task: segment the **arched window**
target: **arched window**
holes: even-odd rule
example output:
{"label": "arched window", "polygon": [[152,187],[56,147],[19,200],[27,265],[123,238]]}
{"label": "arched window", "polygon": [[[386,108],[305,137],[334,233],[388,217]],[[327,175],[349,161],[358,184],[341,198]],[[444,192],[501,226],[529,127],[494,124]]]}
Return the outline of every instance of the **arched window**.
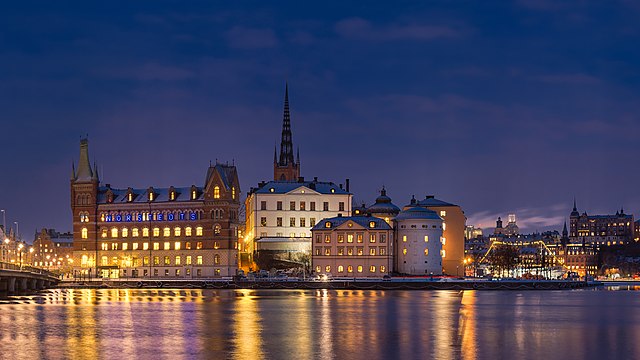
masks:
{"label": "arched window", "polygon": [[124,227],[126,228],[122,228],[121,233],[122,237],[124,238],[128,237],[129,231],[128,233],[128,228]]}
{"label": "arched window", "polygon": [[149,237],[149,229],[145,227],[144,229],[143,227],[143,237]]}
{"label": "arched window", "polygon": [[133,228],[132,231],[132,237],[137,237],[139,236],[139,232],[138,228]]}
{"label": "arched window", "polygon": [[155,237],[159,237],[160,235],[160,229],[156,227],[157,228],[153,228],[153,236]]}
{"label": "arched window", "polygon": [[219,199],[220,197],[220,190],[219,186],[215,186],[214,189],[214,199]]}
{"label": "arched window", "polygon": [[179,227],[175,227],[174,230],[174,236],[178,237],[181,236],[181,228]]}
{"label": "arched window", "polygon": [[163,229],[163,236],[165,237],[169,237],[171,235],[170,228],[167,227]]}
{"label": "arched window", "polygon": [[88,237],[88,229],[86,228],[82,228],[81,233],[81,238],[83,239],[87,239]]}
{"label": "arched window", "polygon": [[192,228],[188,226],[188,227],[185,228],[185,236],[189,236],[188,237],[192,236]]}
{"label": "arched window", "polygon": [[112,228],[111,231],[111,237],[113,238],[117,238],[118,236],[118,229],[116,228]]}
{"label": "arched window", "polygon": [[203,236],[203,228],[201,227],[196,227],[196,236]]}
{"label": "arched window", "polygon": [[220,264],[220,256],[217,254],[215,254],[214,257],[214,264]]}

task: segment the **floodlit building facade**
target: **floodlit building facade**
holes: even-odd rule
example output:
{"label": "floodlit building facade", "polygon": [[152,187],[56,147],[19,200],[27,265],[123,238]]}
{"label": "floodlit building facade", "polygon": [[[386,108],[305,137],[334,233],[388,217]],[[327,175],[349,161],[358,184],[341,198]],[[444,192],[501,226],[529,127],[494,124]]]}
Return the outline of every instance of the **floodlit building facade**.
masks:
{"label": "floodlit building facade", "polygon": [[443,245],[445,239],[443,236],[443,219],[434,211],[418,206],[407,208],[399,213],[394,219],[396,230],[395,271],[401,274],[412,275],[440,275],[443,271],[443,259],[446,255]]}
{"label": "floodlit building facade", "polygon": [[579,214],[575,201],[570,217],[569,239],[571,243],[583,244],[582,243],[595,245],[597,247],[615,245],[623,245],[628,244],[634,241],[635,222],[633,214],[625,214],[623,209],[618,210],[615,215],[589,215],[585,212]]}

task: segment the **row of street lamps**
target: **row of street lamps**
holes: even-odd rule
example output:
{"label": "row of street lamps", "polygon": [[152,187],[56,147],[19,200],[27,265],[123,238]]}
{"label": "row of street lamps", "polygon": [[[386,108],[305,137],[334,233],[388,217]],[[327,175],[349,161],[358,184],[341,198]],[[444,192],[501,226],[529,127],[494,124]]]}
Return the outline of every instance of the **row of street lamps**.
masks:
{"label": "row of street lamps", "polygon": [[[0,208],[3,218],[3,227],[4,241],[0,242],[3,246],[2,253],[2,262],[9,262],[9,245],[11,242],[11,238],[10,240],[7,233],[6,220],[6,210]],[[19,259],[20,269],[22,269],[22,253],[25,246],[24,243],[19,242],[19,223],[16,221],[14,222],[16,231],[13,239],[17,242],[17,251],[19,255]],[[34,249],[30,247],[28,252],[33,253]]]}

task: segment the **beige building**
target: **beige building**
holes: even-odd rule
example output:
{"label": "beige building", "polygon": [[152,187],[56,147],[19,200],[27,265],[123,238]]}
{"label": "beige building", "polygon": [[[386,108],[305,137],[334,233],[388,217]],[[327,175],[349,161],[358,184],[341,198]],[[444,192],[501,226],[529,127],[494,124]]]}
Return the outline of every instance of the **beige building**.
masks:
{"label": "beige building", "polygon": [[395,271],[401,274],[412,275],[439,275],[443,273],[442,262],[446,255],[443,249],[443,244],[445,240],[443,236],[443,219],[434,211],[418,206],[405,209],[396,216],[394,220],[396,228],[396,236]]}
{"label": "beige building", "polygon": [[464,259],[464,247],[466,218],[460,206],[440,200],[431,195],[427,195],[423,200],[418,201],[413,197],[410,204],[403,209],[418,205],[427,209],[435,211],[443,220],[443,254],[442,265],[444,273],[450,275],[455,275],[461,271],[464,267],[463,261]]}
{"label": "beige building", "polygon": [[339,216],[322,220],[312,228],[313,242],[312,269],[318,274],[329,274],[335,277],[381,277],[390,273],[393,266],[393,230],[389,224],[382,219],[366,216],[351,216],[347,217]]}
{"label": "beige building", "polygon": [[65,233],[60,233],[52,229],[43,229],[36,234],[32,247],[31,258],[31,264],[36,267],[45,268],[49,270],[56,270],[65,273],[71,272],[73,265],[73,234],[69,232]]}

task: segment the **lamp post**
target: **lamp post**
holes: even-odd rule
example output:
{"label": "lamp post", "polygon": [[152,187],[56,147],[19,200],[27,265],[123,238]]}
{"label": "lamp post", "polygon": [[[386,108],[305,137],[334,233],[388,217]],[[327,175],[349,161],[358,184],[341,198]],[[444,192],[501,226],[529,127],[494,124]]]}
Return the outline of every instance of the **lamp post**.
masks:
{"label": "lamp post", "polygon": [[18,246],[19,256],[19,262],[20,270],[22,270],[22,254],[23,244],[19,244]]}

